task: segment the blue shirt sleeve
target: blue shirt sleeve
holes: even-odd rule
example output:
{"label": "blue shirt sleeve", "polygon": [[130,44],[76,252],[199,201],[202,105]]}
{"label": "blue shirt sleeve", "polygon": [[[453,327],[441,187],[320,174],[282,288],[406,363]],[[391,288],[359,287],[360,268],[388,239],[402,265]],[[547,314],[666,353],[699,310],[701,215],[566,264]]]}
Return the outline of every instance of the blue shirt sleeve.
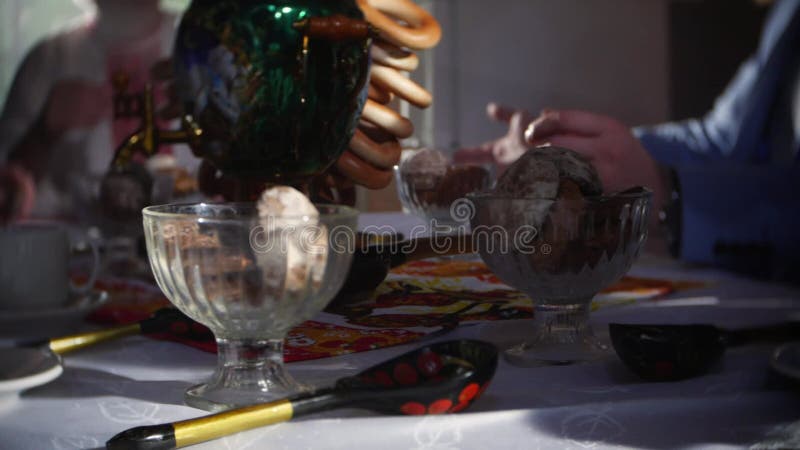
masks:
{"label": "blue shirt sleeve", "polygon": [[752,57],[741,66],[735,77],[729,84],[723,95],[716,100],[714,109],[703,118],[686,120],[681,122],[663,124],[650,127],[636,127],[633,132],[655,159],[663,164],[674,166],[681,164],[706,162],[721,159],[730,158],[733,154],[739,132],[746,118],[748,109],[746,106],[752,102],[751,98],[756,87],[760,70],[758,57]]}
{"label": "blue shirt sleeve", "polygon": [[770,165],[763,137],[769,110],[785,59],[797,57],[788,49],[786,33],[797,33],[800,0],[786,0],[775,5],[766,23],[757,53],[743,64],[723,94],[705,117],[651,127],[635,128],[634,133],[657,161],[676,170],[682,194],[682,226],[681,257],[686,260],[728,266],[745,266],[743,270],[757,269],[770,271],[772,276],[783,277],[800,265],[800,199],[800,167]]}
{"label": "blue shirt sleeve", "polygon": [[710,162],[723,159],[744,162],[765,162],[763,147],[763,133],[780,79],[782,70],[788,66],[788,59],[797,57],[795,41],[800,37],[800,0],[784,0],[775,5],[767,18],[757,52],[743,63],[723,93],[716,101],[712,110],[703,118],[634,129],[634,133],[657,161],[673,167],[680,164]]}

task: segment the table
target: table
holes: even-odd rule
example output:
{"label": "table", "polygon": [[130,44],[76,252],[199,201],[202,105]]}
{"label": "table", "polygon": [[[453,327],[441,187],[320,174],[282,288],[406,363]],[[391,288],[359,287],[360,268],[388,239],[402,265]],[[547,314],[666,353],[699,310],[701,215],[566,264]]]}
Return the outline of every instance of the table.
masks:
{"label": "table", "polygon": [[[470,410],[456,415],[389,417],[359,410],[339,410],[229,436],[191,448],[203,449],[301,449],[305,448],[453,449],[517,448],[521,449],[686,448],[739,448],[757,443],[784,440],[783,448],[800,446],[800,395],[790,384],[766,370],[772,347],[756,346],[728,350],[721,365],[705,376],[674,383],[645,383],[628,372],[616,358],[576,365],[518,369],[501,360],[492,384]],[[0,449],[81,449],[102,447],[111,436],[129,427],[187,419],[205,413],[182,405],[183,389],[209,375],[215,364],[215,356],[175,343],[131,337],[66,356],[63,376],[49,384],[26,392],[16,404],[0,412]],[[787,315],[800,309],[800,289],[787,286],[757,282],[712,269],[695,267],[646,255],[632,269],[633,275],[712,281],[707,288],[677,294],[696,298],[688,302],[654,302],[603,309],[593,314],[592,323],[600,335],[608,322],[711,323],[731,327],[763,324],[786,319]],[[323,385],[417,346],[410,344],[373,351],[291,364],[288,368],[300,381]],[[434,339],[477,338],[504,345],[524,334],[528,321],[502,321],[458,328]],[[366,214],[361,224],[390,223],[406,234],[418,221],[399,214]]]}

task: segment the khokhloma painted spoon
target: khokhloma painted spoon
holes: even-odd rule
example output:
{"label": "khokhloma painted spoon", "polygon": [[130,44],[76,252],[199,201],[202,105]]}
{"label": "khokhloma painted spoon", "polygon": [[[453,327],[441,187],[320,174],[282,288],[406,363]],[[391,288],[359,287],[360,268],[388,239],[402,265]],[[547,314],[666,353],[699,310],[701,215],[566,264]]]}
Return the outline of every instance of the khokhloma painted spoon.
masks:
{"label": "khokhloma painted spoon", "polygon": [[132,428],[118,434],[107,442],[106,447],[110,450],[134,449],[139,450],[158,450],[184,447],[245,430],[290,420],[295,417],[342,407],[363,408],[383,413],[415,415],[449,413],[461,411],[473,403],[489,384],[497,365],[497,349],[490,343],[472,340],[458,340],[430,344],[372,367],[354,376],[339,379],[334,386],[263,404],[259,404],[178,422]]}

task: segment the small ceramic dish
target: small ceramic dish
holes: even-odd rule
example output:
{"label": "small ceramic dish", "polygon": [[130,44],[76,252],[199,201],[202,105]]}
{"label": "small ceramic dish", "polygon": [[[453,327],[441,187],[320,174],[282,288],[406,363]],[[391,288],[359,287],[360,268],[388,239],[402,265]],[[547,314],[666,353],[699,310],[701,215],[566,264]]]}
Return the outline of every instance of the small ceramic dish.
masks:
{"label": "small ceramic dish", "polygon": [[20,393],[28,389],[48,383],[58,377],[63,371],[59,357],[54,353],[35,348],[21,348],[9,347],[0,349],[0,409],[10,405],[18,399]]}
{"label": "small ceramic dish", "polygon": [[781,375],[791,379],[796,382],[800,382],[800,343],[795,342],[784,344],[775,349],[770,360],[770,365],[773,370]]}
{"label": "small ceramic dish", "polygon": [[98,290],[86,294],[73,296],[63,306],[50,308],[25,310],[0,310],[0,335],[7,336],[17,336],[22,335],[28,337],[41,331],[41,336],[50,336],[69,331],[77,326],[91,312],[108,301],[109,296],[106,291]]}

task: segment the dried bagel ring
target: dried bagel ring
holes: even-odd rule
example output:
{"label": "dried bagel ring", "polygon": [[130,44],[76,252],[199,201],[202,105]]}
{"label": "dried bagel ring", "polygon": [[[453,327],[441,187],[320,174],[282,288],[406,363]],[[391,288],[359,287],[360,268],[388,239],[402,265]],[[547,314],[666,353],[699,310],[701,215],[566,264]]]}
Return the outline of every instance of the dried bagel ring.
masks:
{"label": "dried bagel ring", "polygon": [[336,163],[336,167],[339,172],[356,183],[364,186],[369,189],[381,189],[389,185],[393,176],[393,171],[389,170],[381,170],[366,162],[357,156],[350,150],[346,150],[339,158]]}
{"label": "dried bagel ring", "polygon": [[412,80],[406,77],[395,69],[378,64],[373,64],[370,71],[370,82],[383,89],[391,92],[395,94],[399,97],[420,108],[427,108],[432,102],[432,95],[426,90]]}
{"label": "dried bagel ring", "polygon": [[363,109],[361,116],[364,119],[374,124],[401,139],[409,137],[413,134],[414,128],[412,122],[387,106],[368,99]]}
{"label": "dried bagel ring", "polygon": [[[365,16],[368,22],[379,29],[381,38],[396,45],[416,50],[428,49],[436,45],[441,37],[441,28],[438,22],[426,11],[410,0],[358,0],[358,4]],[[408,25],[401,24],[398,19]]]}
{"label": "dried bagel ring", "polygon": [[389,92],[379,87],[372,83],[368,84],[368,98],[378,103],[383,104],[387,104],[391,102],[392,98],[392,94]]}
{"label": "dried bagel ring", "polygon": [[416,54],[401,48],[389,42],[379,40],[373,43],[370,53],[372,61],[387,66],[404,71],[412,71],[416,70],[419,64],[419,59]]}
{"label": "dried bagel ring", "polygon": [[359,127],[350,141],[349,147],[351,151],[361,158],[380,169],[391,170],[399,161],[401,153],[401,148],[399,142],[392,136],[380,130],[371,131]]}

